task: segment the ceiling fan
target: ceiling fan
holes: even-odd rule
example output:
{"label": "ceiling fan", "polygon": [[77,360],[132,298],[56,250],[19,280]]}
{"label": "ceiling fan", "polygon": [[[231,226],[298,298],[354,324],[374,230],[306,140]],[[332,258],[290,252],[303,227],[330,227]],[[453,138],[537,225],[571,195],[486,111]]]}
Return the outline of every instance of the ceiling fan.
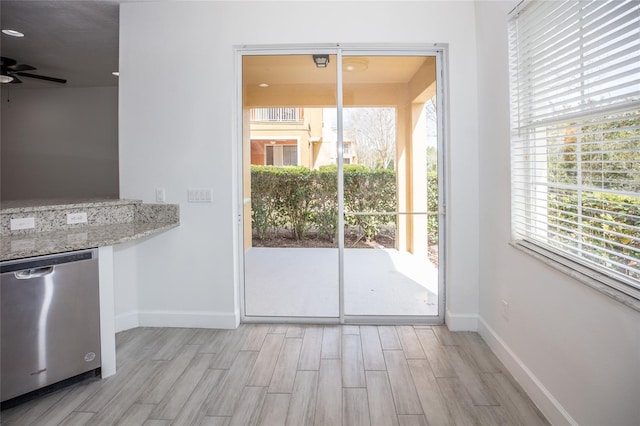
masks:
{"label": "ceiling fan", "polygon": [[16,60],[5,57],[0,57],[0,83],[18,84],[23,82],[17,76],[48,81],[63,84],[67,83],[67,80],[58,78],[34,74],[24,71],[32,71],[38,69],[30,65],[22,64],[17,64]]}

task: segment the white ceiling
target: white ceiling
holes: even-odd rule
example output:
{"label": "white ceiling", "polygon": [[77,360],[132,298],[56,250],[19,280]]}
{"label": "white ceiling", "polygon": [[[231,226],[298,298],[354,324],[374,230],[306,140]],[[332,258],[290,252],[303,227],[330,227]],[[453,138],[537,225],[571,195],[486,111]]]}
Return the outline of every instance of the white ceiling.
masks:
{"label": "white ceiling", "polygon": [[[24,33],[25,37],[17,38],[2,34],[0,45],[1,56],[14,59],[20,64],[27,64],[38,68],[30,73],[67,79],[66,87],[117,86],[117,78],[110,73],[118,69],[119,0],[96,0],[92,1],[70,0],[1,0],[0,5],[0,22],[2,29],[13,29]],[[55,83],[45,82],[20,76],[23,84],[11,84],[11,89],[62,86]]]}

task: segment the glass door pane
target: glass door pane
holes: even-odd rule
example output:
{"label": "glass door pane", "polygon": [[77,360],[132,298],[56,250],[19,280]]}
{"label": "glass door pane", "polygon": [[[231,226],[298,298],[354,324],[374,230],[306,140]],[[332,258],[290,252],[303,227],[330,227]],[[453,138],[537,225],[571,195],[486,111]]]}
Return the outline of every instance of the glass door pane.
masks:
{"label": "glass door pane", "polygon": [[335,318],[339,317],[339,261],[337,241],[338,204],[337,191],[337,139],[335,133],[326,132],[323,123],[336,122],[336,55],[297,54],[293,55],[243,55],[243,187],[244,209],[244,304],[246,317],[292,317]]}
{"label": "glass door pane", "polygon": [[435,109],[436,81],[436,58],[432,56],[343,56],[343,117],[344,237],[344,316],[439,316],[438,293],[438,223],[437,142]]}

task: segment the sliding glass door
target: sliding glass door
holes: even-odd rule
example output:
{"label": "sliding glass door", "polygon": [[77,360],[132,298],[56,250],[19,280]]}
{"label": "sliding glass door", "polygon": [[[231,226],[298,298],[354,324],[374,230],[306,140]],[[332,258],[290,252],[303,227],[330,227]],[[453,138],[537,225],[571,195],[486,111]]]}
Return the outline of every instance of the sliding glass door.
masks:
{"label": "sliding glass door", "polygon": [[243,320],[301,320],[333,322],[442,322],[443,278],[439,268],[442,240],[442,160],[437,73],[441,53],[363,52],[336,50],[308,52],[241,51],[242,79],[242,121],[243,277]]}
{"label": "sliding glass door", "polygon": [[343,109],[344,241],[344,315],[355,320],[371,317],[413,317],[438,316],[438,220],[436,88],[436,57],[420,55],[343,55]]}
{"label": "sliding glass door", "polygon": [[339,318],[339,255],[336,235],[338,213],[336,144],[323,140],[324,110],[331,109],[336,115],[336,55],[321,55],[326,62],[324,67],[317,67],[311,55],[246,55],[242,57],[243,81],[244,281],[244,304],[246,317],[311,318]]}

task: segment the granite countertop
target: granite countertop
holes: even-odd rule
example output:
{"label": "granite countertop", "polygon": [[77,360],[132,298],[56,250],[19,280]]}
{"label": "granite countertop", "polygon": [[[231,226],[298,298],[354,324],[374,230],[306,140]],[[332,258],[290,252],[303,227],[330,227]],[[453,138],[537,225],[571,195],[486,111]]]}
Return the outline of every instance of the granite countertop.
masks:
{"label": "granite countertop", "polygon": [[0,203],[0,213],[5,214],[25,213],[48,210],[57,210],[90,207],[121,206],[141,203],[141,200],[126,199],[90,198],[83,198],[81,199],[46,199],[24,200],[16,200],[4,201]]}
{"label": "granite countertop", "polygon": [[[2,238],[0,246],[0,260],[4,261],[112,245],[145,237],[179,226],[179,206],[174,204],[145,204],[138,200],[44,200],[40,202],[25,202],[3,203],[0,212],[2,219]],[[10,231],[9,226],[10,219],[27,216],[36,218],[36,228],[28,230]],[[66,214],[84,211],[88,213],[88,223],[72,225],[66,224]]]}

